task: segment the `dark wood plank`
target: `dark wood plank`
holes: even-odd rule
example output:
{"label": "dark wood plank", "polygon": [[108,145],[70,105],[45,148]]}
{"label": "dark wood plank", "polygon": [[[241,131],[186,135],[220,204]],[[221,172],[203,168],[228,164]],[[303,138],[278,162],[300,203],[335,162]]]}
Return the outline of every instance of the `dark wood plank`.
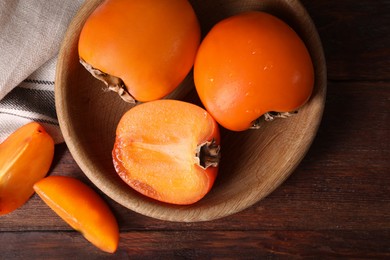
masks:
{"label": "dark wood plank", "polygon": [[302,3],[308,11],[317,27],[322,40],[328,67],[328,74],[330,79],[335,80],[390,80],[390,28],[389,24],[390,18],[390,1],[354,0],[328,1],[323,1],[301,0]]}
{"label": "dark wood plank", "polygon": [[212,231],[196,231],[176,232],[164,231],[160,232],[125,232],[121,233],[119,248],[115,254],[105,253],[96,248],[76,232],[60,232],[54,233],[42,232],[0,233],[0,254],[3,259],[157,259],[244,259],[275,258],[292,259],[305,257],[312,258],[318,256],[322,258],[384,258],[390,257],[390,250],[388,243],[390,236],[390,231],[375,231],[371,232],[359,231],[237,231],[228,232]]}

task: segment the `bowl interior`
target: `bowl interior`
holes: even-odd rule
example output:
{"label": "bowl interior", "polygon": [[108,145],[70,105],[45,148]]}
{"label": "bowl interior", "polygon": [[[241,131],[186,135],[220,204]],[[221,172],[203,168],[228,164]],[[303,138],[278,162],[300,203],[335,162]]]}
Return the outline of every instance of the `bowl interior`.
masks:
{"label": "bowl interior", "polygon": [[[314,92],[308,103],[294,116],[284,120],[276,120],[270,123],[263,123],[261,129],[242,132],[233,132],[221,129],[222,145],[222,156],[219,173],[213,188],[201,201],[189,206],[178,206],[157,202],[135,192],[118,177],[113,167],[111,153],[114,141],[116,126],[120,118],[130,107],[118,97],[116,93],[103,91],[104,85],[89,74],[79,62],[77,49],[78,37],[83,24],[91,12],[100,4],[103,0],[87,0],[74,18],[68,29],[60,51],[56,75],[56,108],[63,135],[71,153],[82,170],[95,185],[111,198],[129,209],[148,216],[164,220],[189,222],[217,219],[240,211],[254,204],[266,196],[281,184],[293,171],[305,155],[313,140],[321,120],[324,106],[326,89],[326,67],[321,43],[315,27],[306,11],[298,0],[261,0],[245,1],[221,0],[209,1],[195,0],[191,1],[200,21],[203,35],[219,20],[240,12],[250,10],[262,10],[278,16],[292,26],[306,43],[314,62],[316,79]],[[175,93],[171,94],[169,97],[198,103],[191,73]]]}

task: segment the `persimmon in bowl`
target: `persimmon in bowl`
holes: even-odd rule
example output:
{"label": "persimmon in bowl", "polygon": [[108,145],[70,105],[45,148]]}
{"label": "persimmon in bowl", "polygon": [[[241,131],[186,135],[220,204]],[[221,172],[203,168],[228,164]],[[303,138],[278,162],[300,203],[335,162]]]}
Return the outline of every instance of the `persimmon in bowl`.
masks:
{"label": "persimmon in bowl", "polygon": [[[61,128],[68,147],[75,160],[86,175],[99,189],[124,207],[144,215],[163,220],[185,222],[207,221],[224,217],[241,211],[260,201],[277,188],[294,170],[305,156],[315,136],[321,120],[324,107],[326,91],[326,65],[321,42],[314,24],[302,4],[297,0],[279,0],[225,1],[221,0],[211,1],[193,0],[189,1],[199,22],[202,40],[214,25],[225,18],[248,11],[263,11],[277,17],[286,23],[297,33],[304,43],[310,55],[314,70],[314,87],[310,97],[297,113],[286,119],[277,119],[270,122],[260,122],[257,129],[250,129],[237,132],[220,127],[220,137],[221,149],[218,174],[210,191],[197,202],[187,205],[176,205],[155,200],[141,194],[125,183],[115,170],[112,155],[118,123],[122,117],[133,105],[122,100],[116,93],[105,91],[105,84],[93,77],[89,71],[84,68],[80,61],[78,46],[81,30],[90,15],[104,0],[87,0],[73,19],[64,38],[59,55],[56,74],[56,108]],[[180,100],[202,106],[194,85],[194,76],[190,70],[186,77],[181,79],[181,83],[164,98]],[[155,70],[156,75],[161,75],[161,71]],[[158,78],[149,74],[149,78]],[[145,56],[149,53],[145,48]]]}

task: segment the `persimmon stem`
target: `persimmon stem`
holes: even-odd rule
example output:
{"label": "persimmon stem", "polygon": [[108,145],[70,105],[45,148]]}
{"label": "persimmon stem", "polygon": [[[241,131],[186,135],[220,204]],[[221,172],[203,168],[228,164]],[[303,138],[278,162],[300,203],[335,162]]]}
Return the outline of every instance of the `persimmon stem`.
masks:
{"label": "persimmon stem", "polygon": [[216,142],[214,138],[210,141],[208,141],[202,144],[197,147],[196,157],[198,162],[198,165],[204,169],[206,169],[209,167],[217,167],[219,163],[220,159],[220,145],[216,144]]}
{"label": "persimmon stem", "polygon": [[298,111],[286,112],[279,112],[271,111],[264,114],[260,117],[252,122],[250,129],[259,129],[260,127],[260,122],[263,117],[265,121],[272,121],[276,119],[277,118],[287,118],[293,115],[298,113]]}
{"label": "persimmon stem", "polygon": [[122,80],[118,77],[105,73],[100,70],[93,67],[82,59],[80,57],[80,62],[85,68],[88,71],[96,78],[101,81],[104,82],[108,89],[109,90],[116,92],[124,101],[135,105],[136,101],[134,97],[128,91],[126,86]]}

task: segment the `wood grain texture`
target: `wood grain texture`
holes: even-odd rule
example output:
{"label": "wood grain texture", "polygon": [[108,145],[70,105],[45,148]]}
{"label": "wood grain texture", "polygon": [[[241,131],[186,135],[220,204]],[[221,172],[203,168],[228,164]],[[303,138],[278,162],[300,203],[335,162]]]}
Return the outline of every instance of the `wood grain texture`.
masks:
{"label": "wood grain texture", "polygon": [[[317,136],[305,157],[289,178],[270,195],[246,210],[218,220],[196,223],[181,223],[162,221],[143,216],[125,208],[103,195],[117,216],[121,230],[121,239],[118,251],[115,255],[104,254],[92,246],[54,214],[37,196],[33,196],[25,206],[8,215],[0,217],[0,258],[9,259],[153,259],[254,259],[265,258],[278,259],[311,258],[390,259],[390,170],[389,151],[390,121],[389,38],[390,33],[389,18],[389,0],[372,1],[368,0],[351,1],[302,0],[318,29],[325,50],[329,78],[325,110]],[[55,160],[50,174],[75,176],[94,187],[76,164],[65,145],[58,145],[56,149]]]}
{"label": "wood grain texture", "polygon": [[[390,257],[390,250],[386,240],[390,232],[375,232],[350,231],[346,232],[328,231],[232,231],[228,233],[219,231],[198,231],[142,232],[135,231],[133,232],[122,232],[120,240],[123,245],[116,253],[111,255],[100,251],[76,234],[69,232],[46,233],[42,232],[26,232],[21,234],[9,233],[0,233],[0,239],[7,236],[9,243],[3,247],[5,253],[1,255],[5,259],[112,259],[236,259],[282,258],[289,259],[315,258],[319,256],[323,258],[373,259]],[[44,251],[42,247],[44,243]]]}
{"label": "wood grain texture", "polygon": [[357,1],[345,0],[341,1],[337,4],[330,1],[317,1],[303,0],[301,1],[313,18],[318,29],[325,49],[325,54],[328,67],[328,78],[331,80],[390,80],[390,42],[388,21],[390,20],[390,2],[385,0],[378,1],[362,0]]}

